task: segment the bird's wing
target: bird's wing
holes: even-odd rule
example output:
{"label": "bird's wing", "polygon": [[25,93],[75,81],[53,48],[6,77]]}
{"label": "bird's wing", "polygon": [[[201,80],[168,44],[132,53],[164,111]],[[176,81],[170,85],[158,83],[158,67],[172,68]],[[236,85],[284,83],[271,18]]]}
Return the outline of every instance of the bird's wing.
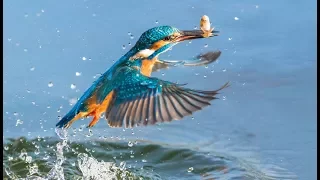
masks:
{"label": "bird's wing", "polygon": [[144,76],[140,74],[140,78],[131,78],[126,75],[127,77],[126,81],[115,89],[114,99],[112,101],[112,105],[106,111],[105,117],[108,121],[108,124],[112,127],[124,127],[128,128],[136,126],[142,126],[151,125],[160,122],[168,122],[181,119],[185,116],[190,115],[194,112],[200,110],[204,107],[210,105],[210,101],[217,98],[215,97],[218,91],[228,86],[228,82],[219,89],[212,91],[204,91],[185,88],[181,85],[175,84],[170,82]]}
{"label": "bird's wing", "polygon": [[211,63],[217,60],[221,54],[221,51],[210,51],[208,52],[203,54],[199,54],[196,58],[195,60],[158,60],[154,65],[152,71],[157,71],[161,69],[168,68],[174,66],[182,65],[183,66],[197,66],[206,65]]}

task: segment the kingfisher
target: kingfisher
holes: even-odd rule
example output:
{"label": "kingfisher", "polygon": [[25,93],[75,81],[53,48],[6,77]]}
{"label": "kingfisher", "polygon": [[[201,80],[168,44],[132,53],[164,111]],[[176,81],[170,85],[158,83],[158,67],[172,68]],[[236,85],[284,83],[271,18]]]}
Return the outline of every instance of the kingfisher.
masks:
{"label": "kingfisher", "polygon": [[[168,67],[179,63],[188,66],[194,66],[206,64],[202,59],[196,62],[176,61],[165,61],[158,58],[159,55],[167,51],[180,42],[187,40],[205,38],[203,30],[195,30],[183,31],[171,26],[159,26],[150,29],[143,33],[135,45],[92,84],[79,99],[73,108],[55,125],[60,128],[69,128],[73,122],[81,118],[92,116],[94,117],[87,127],[93,127],[99,120],[102,113],[104,113],[110,127],[122,127],[129,128],[135,126],[154,124],[158,122],[169,122],[173,120],[178,120],[199,110],[206,106],[210,105],[209,101],[216,99],[215,95],[222,89],[228,86],[227,83],[216,91],[203,91],[186,88],[182,85],[150,77],[153,71]],[[217,31],[212,31],[210,37],[217,36]]]}

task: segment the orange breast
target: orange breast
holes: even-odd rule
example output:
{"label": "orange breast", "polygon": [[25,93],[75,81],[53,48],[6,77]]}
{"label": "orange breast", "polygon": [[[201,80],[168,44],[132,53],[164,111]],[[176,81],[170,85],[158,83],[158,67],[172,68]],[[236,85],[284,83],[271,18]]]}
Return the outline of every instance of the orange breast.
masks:
{"label": "orange breast", "polygon": [[150,77],[152,72],[153,67],[157,60],[156,56],[155,58],[154,58],[151,60],[142,60],[141,73],[146,76]]}
{"label": "orange breast", "polygon": [[106,111],[109,106],[114,94],[114,91],[111,91],[106,97],[100,106],[99,104],[98,106],[95,110],[96,115],[100,115],[99,116]]}
{"label": "orange breast", "polygon": [[106,110],[109,106],[114,93],[113,91],[109,93],[101,104],[96,104],[96,95],[92,96],[87,102],[88,105],[87,106],[88,111],[86,112],[81,112],[74,117],[73,120],[76,120],[83,117],[92,116],[100,116],[103,112],[107,111]]}

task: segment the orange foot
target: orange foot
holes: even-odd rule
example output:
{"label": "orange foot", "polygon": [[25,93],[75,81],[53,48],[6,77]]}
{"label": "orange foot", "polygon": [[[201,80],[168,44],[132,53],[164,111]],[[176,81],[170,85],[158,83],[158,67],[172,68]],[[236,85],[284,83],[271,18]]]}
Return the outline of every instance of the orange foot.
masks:
{"label": "orange foot", "polygon": [[80,113],[76,115],[73,119],[66,124],[65,124],[64,128],[66,128],[66,129],[70,127],[72,123],[79,119],[80,118],[84,117],[88,114],[85,112],[80,112]]}
{"label": "orange foot", "polygon": [[87,127],[87,128],[91,128],[92,127],[99,121],[100,117],[99,115],[95,114],[92,120]]}

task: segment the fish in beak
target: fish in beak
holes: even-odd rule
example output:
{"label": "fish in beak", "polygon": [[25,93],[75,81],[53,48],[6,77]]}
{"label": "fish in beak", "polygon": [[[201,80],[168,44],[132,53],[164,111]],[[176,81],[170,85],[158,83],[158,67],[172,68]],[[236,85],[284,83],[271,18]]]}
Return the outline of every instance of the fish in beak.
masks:
{"label": "fish in beak", "polygon": [[[187,40],[197,39],[201,38],[205,38],[207,37],[205,32],[201,30],[185,30],[187,31],[182,31],[181,30],[180,35],[176,40],[176,42],[179,42]],[[215,33],[219,33],[219,31],[212,30],[212,31],[209,36],[210,37],[217,36],[219,35]]]}

